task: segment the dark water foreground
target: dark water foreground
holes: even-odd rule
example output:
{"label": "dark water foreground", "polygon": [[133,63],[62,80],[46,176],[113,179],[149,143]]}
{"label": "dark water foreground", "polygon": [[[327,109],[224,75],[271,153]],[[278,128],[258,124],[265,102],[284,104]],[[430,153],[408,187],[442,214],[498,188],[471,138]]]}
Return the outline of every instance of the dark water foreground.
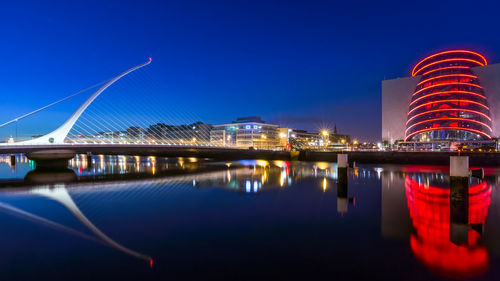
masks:
{"label": "dark water foreground", "polygon": [[[496,280],[500,274],[500,200],[498,192],[500,169],[487,168],[485,180],[471,179],[465,215],[459,219],[467,224],[456,225],[456,203],[450,203],[449,179],[446,166],[413,166],[363,165],[349,171],[347,188],[337,184],[336,164],[324,162],[245,161],[226,163],[208,163],[192,158],[169,159],[114,156],[95,156],[89,161],[82,155],[71,161],[71,170],[59,171],[59,176],[42,171],[33,171],[34,165],[19,155],[15,166],[10,165],[9,157],[0,157],[0,280],[236,280],[399,280]],[[59,183],[51,183],[47,178],[58,178]]]}

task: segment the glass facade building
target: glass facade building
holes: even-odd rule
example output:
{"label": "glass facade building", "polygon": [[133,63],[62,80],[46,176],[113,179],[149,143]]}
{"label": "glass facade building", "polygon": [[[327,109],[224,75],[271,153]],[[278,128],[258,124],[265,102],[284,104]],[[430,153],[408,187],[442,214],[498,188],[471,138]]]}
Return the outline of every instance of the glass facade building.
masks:
{"label": "glass facade building", "polygon": [[211,145],[243,147],[247,148],[251,147],[259,149],[274,149],[280,146],[279,131],[279,125],[266,124],[260,117],[244,117],[238,119],[230,124],[215,125],[210,133]]}
{"label": "glass facade building", "polygon": [[486,59],[479,53],[463,50],[451,50],[428,56],[415,65],[412,71],[412,76],[422,76],[413,93],[408,111],[405,135],[405,141],[439,141],[443,140],[460,141],[489,140],[492,134],[490,111],[486,97],[477,76],[471,71],[472,67],[488,65]]}

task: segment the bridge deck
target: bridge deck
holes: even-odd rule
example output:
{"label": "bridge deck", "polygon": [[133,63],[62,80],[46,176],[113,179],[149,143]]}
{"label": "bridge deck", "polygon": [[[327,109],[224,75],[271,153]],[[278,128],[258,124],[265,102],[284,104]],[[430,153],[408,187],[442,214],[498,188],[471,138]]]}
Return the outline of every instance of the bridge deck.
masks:
{"label": "bridge deck", "polygon": [[[22,145],[12,145],[0,146],[0,154],[8,154],[27,153],[35,151],[44,150],[69,149],[78,154],[92,153],[94,155],[121,155],[144,156],[171,157],[185,157],[208,158],[220,160],[262,159],[269,160],[291,160],[291,153],[286,151],[255,150],[225,147],[207,147],[185,146],[134,144],[64,144],[62,145],[38,145],[34,146]],[[387,152],[381,151],[352,151],[343,153],[349,154],[349,162],[354,161],[358,163],[387,164],[410,164],[433,165],[449,165],[449,157],[458,153],[454,152],[407,152],[391,151]],[[465,152],[460,155],[470,156],[470,166],[500,166],[500,152]],[[319,161],[336,162],[338,152],[301,151],[298,160],[307,161]]]}

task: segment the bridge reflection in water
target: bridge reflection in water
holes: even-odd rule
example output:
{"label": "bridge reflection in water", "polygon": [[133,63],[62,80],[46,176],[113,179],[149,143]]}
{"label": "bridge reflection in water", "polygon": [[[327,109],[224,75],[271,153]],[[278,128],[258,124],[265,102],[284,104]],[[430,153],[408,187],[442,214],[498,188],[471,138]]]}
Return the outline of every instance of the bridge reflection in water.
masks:
{"label": "bridge reflection in water", "polygon": [[[70,163],[77,176],[76,182],[61,184],[47,184],[30,187],[17,182],[15,189],[4,183],[0,193],[0,200],[6,196],[39,196],[60,203],[90,231],[91,235],[81,232],[4,202],[0,202],[0,210],[15,214],[51,227],[110,247],[141,260],[151,261],[156,258],[143,252],[140,246],[126,246],[119,242],[120,234],[106,235],[106,226],[85,215],[90,202],[97,205],[131,199],[138,202],[148,202],[153,198],[166,198],[176,193],[189,194],[199,193],[204,187],[221,188],[243,194],[247,198],[257,198],[267,191],[286,189],[303,180],[316,186],[305,186],[323,194],[331,192],[338,198],[327,203],[336,207],[339,217],[347,213],[346,200],[354,195],[359,196],[361,191],[351,188],[364,185],[368,181],[381,181],[382,204],[381,229],[383,237],[403,240],[415,259],[432,272],[448,277],[475,277],[487,271],[491,262],[491,251],[499,251],[495,239],[499,233],[495,224],[488,225],[488,216],[495,218],[500,212],[490,210],[494,205],[491,198],[496,193],[492,185],[498,185],[498,176],[487,176],[485,180],[471,179],[469,184],[465,216],[457,202],[450,200],[450,182],[446,167],[406,166],[362,166],[349,171],[348,184],[338,188],[336,163],[316,162],[318,163],[255,160],[220,163],[207,163],[195,158],[185,158],[167,159],[151,157],[110,156],[95,156],[89,159],[83,154]],[[164,172],[178,170],[182,173],[163,176]],[[21,157],[15,168],[28,164]],[[123,181],[122,174],[135,175]],[[457,221],[467,226],[456,228]],[[367,200],[362,195],[360,200]],[[306,181],[314,177],[314,181]]]}
{"label": "bridge reflection in water", "polygon": [[[197,158],[158,159],[154,157],[106,156],[102,155],[91,157],[84,155],[79,155],[69,162],[71,170],[54,171],[34,170],[27,173],[24,181],[13,182],[9,181],[0,184],[3,188],[0,196],[39,196],[56,202],[62,205],[88,229],[94,235],[89,235],[70,227],[21,209],[5,202],[0,202],[0,210],[36,222],[45,226],[95,242],[106,245],[133,257],[147,261],[153,267],[153,257],[128,248],[107,235],[86,216],[73,199],[73,195],[86,194],[96,192],[100,193],[100,200],[106,201],[110,195],[115,200],[133,195],[136,200],[145,201],[162,193],[172,192],[180,189],[184,192],[192,192],[201,187],[222,187],[252,195],[257,195],[262,192],[263,188],[281,188],[301,179],[311,177],[323,177],[321,188],[325,191],[329,188],[328,184],[336,179],[335,164],[323,162],[319,162],[313,165],[303,164],[296,164],[291,169],[289,161],[276,161],[254,160],[211,164],[220,166],[215,171],[203,172],[204,163],[199,165]],[[33,166],[25,157],[19,156],[16,163],[10,163],[5,156],[2,162],[10,165],[13,170],[23,164]],[[186,171],[190,174],[175,175],[167,177],[150,177],[162,172],[172,170]],[[45,183],[41,185],[37,184],[51,178],[55,179],[70,178],[71,183]],[[128,180],[114,179],[114,175],[124,174],[133,174],[141,179]],[[79,177],[67,177],[68,171]],[[32,187],[22,185],[35,183]],[[96,179],[95,175],[102,176]]]}

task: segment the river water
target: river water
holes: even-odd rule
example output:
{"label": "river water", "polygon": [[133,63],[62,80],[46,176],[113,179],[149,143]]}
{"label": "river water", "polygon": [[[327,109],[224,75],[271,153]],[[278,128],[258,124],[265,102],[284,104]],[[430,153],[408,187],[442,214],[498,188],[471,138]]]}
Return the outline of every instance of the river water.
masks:
{"label": "river water", "polygon": [[13,163],[9,155],[0,156],[0,274],[2,280],[205,280],[319,280],[455,280],[495,280],[500,274],[500,197],[499,193],[500,169],[488,168],[484,179],[470,179],[465,203],[450,200],[450,183],[447,166],[432,166],[361,165],[348,169],[348,184],[338,183],[336,163],[249,160],[224,163],[215,163],[193,158],[165,158],[118,156],[77,156],[66,170],[48,171],[35,169],[35,164],[18,154]]}

